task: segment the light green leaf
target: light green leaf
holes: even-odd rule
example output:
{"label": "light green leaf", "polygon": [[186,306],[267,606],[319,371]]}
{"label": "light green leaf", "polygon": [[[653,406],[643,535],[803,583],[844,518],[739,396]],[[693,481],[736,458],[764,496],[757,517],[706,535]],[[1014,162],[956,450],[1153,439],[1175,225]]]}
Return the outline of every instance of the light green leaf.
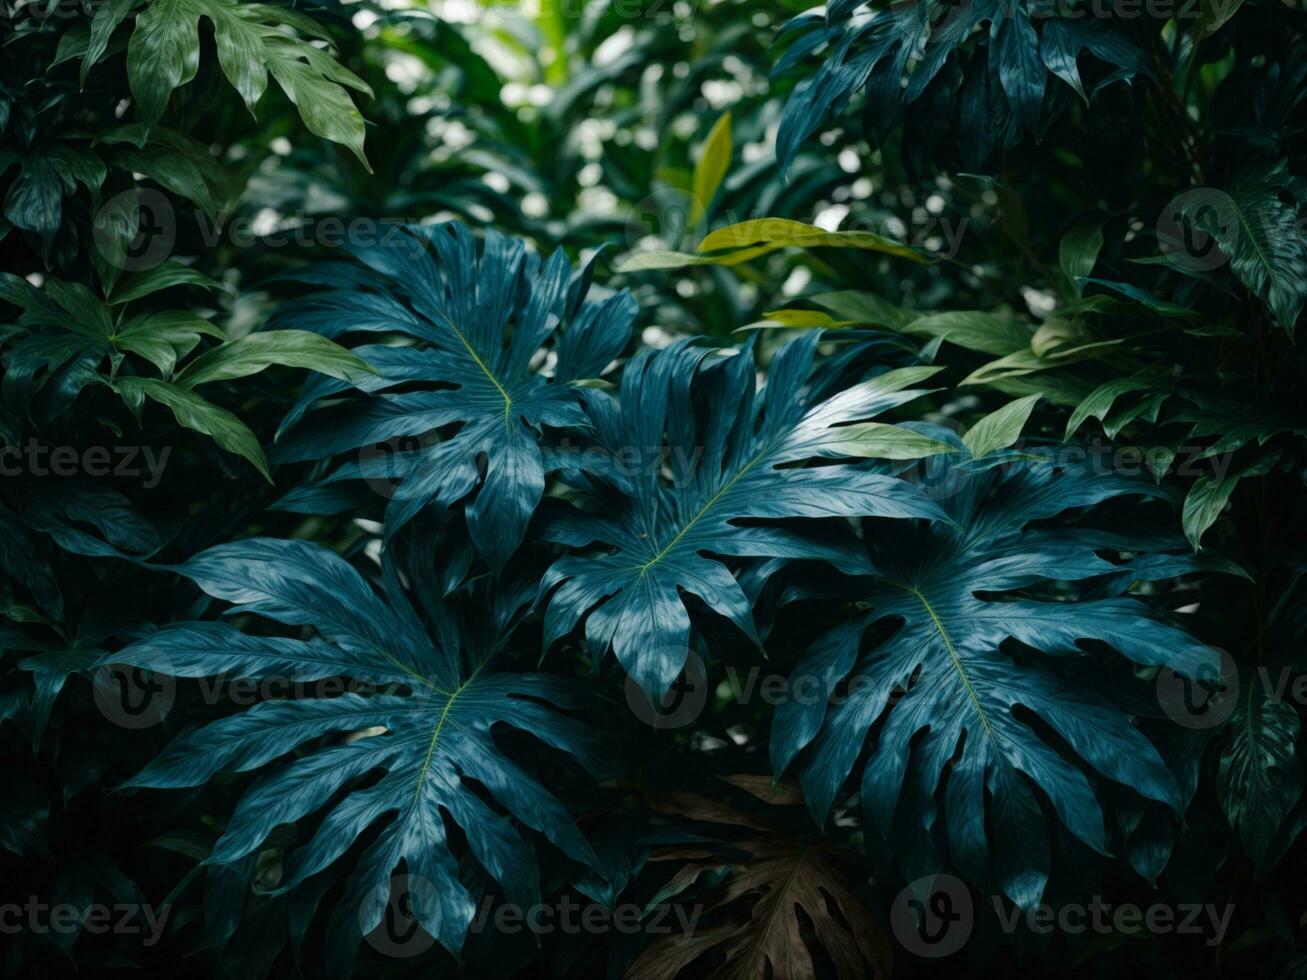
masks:
{"label": "light green leaf", "polygon": [[872,324],[898,330],[921,317],[916,311],[897,306],[874,294],[850,290],[818,294],[812,300],[832,311],[836,316],[847,320]]}
{"label": "light green leaf", "polygon": [[726,112],[718,120],[711,130],[704,144],[693,175],[689,222],[691,227],[701,220],[714,199],[729,167],[733,150],[731,112]]}
{"label": "light green leaf", "polygon": [[949,311],[926,315],[913,320],[902,328],[904,333],[925,335],[936,337],[970,350],[999,355],[1006,355],[1028,348],[1031,342],[1031,333],[1025,325],[1012,317],[978,311]]}
{"label": "light green leaf", "polygon": [[801,309],[785,309],[765,312],[762,317],[769,322],[764,325],[779,328],[813,329],[837,329],[855,325],[861,321],[854,320],[836,320],[828,314],[821,311]]}
{"label": "light green leaf", "polygon": [[704,238],[698,245],[698,255],[659,250],[631,255],[617,268],[619,272],[677,268],[699,265],[733,266],[787,247],[810,248],[823,247],[854,248],[880,252],[928,264],[930,259],[909,246],[870,232],[831,232],[790,219],[776,218],[754,219],[718,229]]}
{"label": "light green leaf", "polygon": [[164,311],[132,317],[120,324],[113,338],[114,343],[119,349],[129,351],[145,358],[158,367],[165,377],[171,374],[178,360],[186,356],[198,343],[201,336],[210,336],[222,341],[226,337],[219,328],[195,314],[184,311]]}
{"label": "light green leaf", "polygon": [[907,428],[885,423],[868,422],[844,426],[832,430],[832,437],[824,440],[823,447],[849,456],[902,460],[921,458],[942,453],[957,452],[956,447]]}
{"label": "light green leaf", "polygon": [[905,244],[867,231],[832,232],[795,220],[780,218],[763,218],[749,220],[715,230],[703,239],[698,246],[699,253],[761,245],[773,249],[788,247],[810,248],[821,247],[854,248],[881,252],[925,264],[930,262],[930,258]]}
{"label": "light green leaf", "polygon": [[1034,394],[1013,401],[979,420],[963,437],[963,443],[975,457],[982,457],[993,451],[1010,447],[1017,441],[1026,422],[1042,395]]}

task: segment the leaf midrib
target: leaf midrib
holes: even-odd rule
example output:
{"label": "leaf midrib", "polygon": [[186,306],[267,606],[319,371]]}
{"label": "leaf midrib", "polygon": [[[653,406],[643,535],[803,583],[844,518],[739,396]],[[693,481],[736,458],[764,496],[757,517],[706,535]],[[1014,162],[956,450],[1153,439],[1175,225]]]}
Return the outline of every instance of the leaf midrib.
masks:
{"label": "leaf midrib", "polygon": [[508,429],[511,425],[511,410],[513,402],[511,395],[501,383],[479,355],[462,332],[452,320],[447,320],[447,325],[463,345],[472,359],[478,367],[497,390],[504,402],[504,412],[503,419],[505,428]]}
{"label": "leaf midrib", "polygon": [[909,586],[908,590],[918,599],[930,617],[958,674],[967,695],[976,713],[987,736],[996,740],[995,732],[985,712],[965,667],[958,656],[951,639],[940,618],[924,594],[917,587]]}
{"label": "leaf midrib", "polygon": [[476,678],[491,658],[487,656],[459,686],[449,697],[434,726],[423,762],[420,768],[416,782],[412,807],[416,807],[421,795],[438,741],[449,714],[455,702],[464,691]]}
{"label": "leaf midrib", "polygon": [[762,451],[751,459],[734,474],[677,533],[668,544],[662,547],[650,560],[639,566],[639,576],[643,577],[651,567],[659,562],[669,554],[686,534],[694,527],[739,480],[764,458],[766,451]]}

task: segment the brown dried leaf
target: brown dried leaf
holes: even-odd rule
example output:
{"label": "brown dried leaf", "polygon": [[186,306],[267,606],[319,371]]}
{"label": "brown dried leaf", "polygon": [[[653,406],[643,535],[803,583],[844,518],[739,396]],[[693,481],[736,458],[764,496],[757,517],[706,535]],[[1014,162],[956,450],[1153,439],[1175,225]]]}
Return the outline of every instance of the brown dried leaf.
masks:
{"label": "brown dried leaf", "polygon": [[[714,954],[725,961],[708,975],[707,980],[807,980],[816,972],[802,920],[811,922],[811,932],[834,964],[840,980],[863,980],[869,976],[886,977],[889,971],[889,944],[877,922],[850,890],[840,864],[849,864],[850,856],[830,844],[796,841],[762,822],[715,801],[692,794],[673,794],[675,803],[663,796],[664,812],[676,812],[700,820],[749,827],[763,833],[730,846],[751,856],[743,861],[726,862],[717,857],[684,866],[674,880],[697,877],[709,868],[732,868],[728,879],[705,899],[709,909],[735,914],[729,919],[686,935],[666,936],[649,946],[627,971],[626,980],[672,980],[703,955]],[[724,780],[765,800],[782,805],[800,805],[803,799],[789,786],[772,787],[768,777],[732,776]],[[684,859],[693,855],[671,849],[652,855],[653,860]]]}

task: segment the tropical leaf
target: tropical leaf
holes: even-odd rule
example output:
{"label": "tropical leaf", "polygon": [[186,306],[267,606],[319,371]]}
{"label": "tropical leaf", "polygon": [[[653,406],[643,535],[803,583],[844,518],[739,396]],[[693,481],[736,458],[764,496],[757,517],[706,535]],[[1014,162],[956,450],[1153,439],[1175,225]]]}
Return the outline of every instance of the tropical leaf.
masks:
{"label": "tropical leaf", "polygon": [[[702,976],[710,980],[796,980],[817,975],[812,945],[819,946],[841,980],[889,976],[889,942],[874,918],[852,892],[845,869],[857,858],[833,843],[790,836],[764,813],[741,812],[728,804],[693,793],[679,792],[652,797],[650,804],[657,811],[710,825],[747,829],[750,835],[719,849],[678,846],[653,851],[650,862],[685,861],[664,892],[675,892],[693,880],[725,876],[721,884],[700,896],[710,913],[726,919],[723,923],[701,924],[691,934],[670,934],[647,947],[625,975],[625,980],[672,980],[679,976]],[[779,819],[783,810],[803,804],[802,796],[793,784],[773,785],[769,778],[744,774],[722,777],[725,781],[763,800]],[[707,963],[724,960],[709,971]]]}
{"label": "tropical leaf", "polygon": [[[937,372],[932,368],[905,368],[869,379],[822,401],[805,389],[820,333],[814,331],[785,346],[772,361],[767,387],[754,398],[756,367],[752,342],[726,357],[684,343],[636,358],[624,370],[619,399],[594,391],[586,401],[601,451],[612,463],[598,478],[594,511],[565,511],[543,529],[545,538],[578,548],[598,543],[611,551],[601,556],[566,555],[546,574],[541,590],[551,591],[546,619],[546,644],[551,644],[585,619],[585,640],[597,657],[612,648],[630,676],[659,700],[681,670],[687,655],[691,622],[681,592],[693,594],[752,637],[755,633],[748,600],[728,568],[716,556],[827,560],[849,573],[870,570],[851,542],[799,527],[738,521],[860,516],[937,518],[941,511],[916,488],[901,480],[854,465],[800,466],[809,461],[863,456],[876,446],[858,442],[865,430],[857,424],[923,395],[911,386]],[[713,410],[702,416],[695,411],[694,394]],[[666,459],[671,480],[659,474]]]}
{"label": "tropical leaf", "polygon": [[[398,480],[387,514],[387,533],[392,535],[426,507],[446,508],[464,499],[473,542],[494,568],[501,568],[520,543],[544,489],[546,462],[541,450],[548,429],[569,430],[588,425],[576,383],[598,376],[625,349],[635,311],[634,301],[625,292],[586,302],[590,269],[574,276],[561,249],[544,263],[520,242],[491,231],[480,249],[466,226],[455,223],[397,231],[387,242],[354,250],[359,263],[308,272],[311,280],[345,285],[284,309],[278,321],[334,337],[365,331],[412,338],[403,348],[371,345],[355,349],[380,375],[365,386],[369,396],[309,414],[319,401],[349,388],[345,382],[311,384],[282,425],[273,459],[282,462],[325,458],[403,436],[417,436],[456,425],[457,431],[426,449],[399,460],[388,457],[370,465],[348,461],[328,479],[334,481],[379,475]],[[281,503],[293,509],[317,488],[311,484]],[[546,356],[552,360],[552,376],[539,369]]]}
{"label": "tropical leaf", "polygon": [[967,431],[962,440],[967,449],[977,458],[999,450],[1009,448],[1020,438],[1021,431],[1041,396],[1036,394],[1016,400],[981,418]]}
{"label": "tropical leaf", "polygon": [[[779,774],[808,746],[799,771],[813,815],[824,821],[874,724],[884,721],[861,779],[862,802],[872,829],[895,843],[908,880],[941,871],[946,856],[974,882],[993,881],[1021,907],[1040,901],[1050,868],[1050,831],[1036,789],[1046,797],[1054,819],[1090,848],[1107,853],[1100,778],[1179,810],[1180,792],[1158,753],[1120,708],[1062,668],[1060,661],[1101,660],[1086,643],[1107,645],[1136,665],[1169,667],[1186,676],[1214,665],[1216,653],[1152,612],[1142,601],[1119,594],[1131,580],[1167,577],[1189,566],[1184,556],[1152,556],[1147,536],[1104,535],[1087,527],[1060,530],[1042,522],[1125,495],[1158,496],[1152,483],[1043,460],[980,467],[938,455],[926,463],[949,522],[896,523],[868,535],[877,577],[857,593],[869,611],[823,636],[797,667],[790,686],[802,681],[828,693],[847,680],[849,694],[828,710],[825,698],[791,699],[778,707],[772,734],[773,766]],[[864,640],[873,627],[898,625],[863,653]],[[1099,552],[1130,549],[1134,561],[1117,565]],[[1096,580],[1119,583],[1107,592],[1086,588]],[[1085,583],[1079,596],[1065,583]]]}
{"label": "tropical leaf", "polygon": [[927,256],[908,245],[869,231],[830,232],[818,227],[787,218],[760,218],[742,222],[714,230],[697,245],[697,254],[660,250],[636,253],[628,257],[618,268],[618,272],[646,271],[704,265],[734,266],[785,248],[849,248],[878,252],[920,263],[930,262]]}
{"label": "tropical leaf", "polygon": [[1259,871],[1263,870],[1276,838],[1303,793],[1304,779],[1297,749],[1300,721],[1294,706],[1276,696],[1257,678],[1250,678],[1231,724],[1231,736],[1220,757],[1216,788],[1231,827],[1236,829],[1245,848]]}
{"label": "tropical leaf", "polygon": [[1298,183],[1288,174],[1285,160],[1273,165],[1252,168],[1242,173],[1226,195],[1189,194],[1179,216],[1213,238],[1223,253],[1229,257],[1232,271],[1243,284],[1267,302],[1279,324],[1291,334],[1307,298],[1307,242],[1302,233],[1303,201]]}
{"label": "tropical leaf", "polygon": [[798,85],[787,102],[777,138],[777,154],[782,170],[790,165],[803,141],[848,105],[855,92],[865,92],[864,124],[873,143],[880,141],[902,120],[929,134],[927,142],[947,136],[958,143],[961,157],[983,167],[995,150],[1011,149],[1019,140],[1023,129],[1038,136],[1050,110],[1044,94],[1050,74],[1058,77],[1087,100],[1076,62],[1082,49],[1114,68],[1113,81],[1153,74],[1145,50],[1113,23],[1045,12],[1033,21],[1023,6],[987,1],[957,5],[938,0],[881,7],[864,0],[840,0],[790,20],[777,39],[787,45],[774,70],[784,73],[816,52],[823,58],[813,74]]}
{"label": "tropical leaf", "polygon": [[[266,90],[268,73],[275,78],[312,133],[348,146],[365,166],[363,118],[351,102],[347,88],[371,96],[371,88],[324,51],[296,35],[296,31],[322,38],[321,28],[304,14],[273,6],[226,0],[147,0],[137,16],[127,49],[127,76],[147,127],[159,123],[173,90],[194,80],[200,65],[200,21],[205,18],[212,24],[219,65],[252,112]],[[91,30],[98,40],[86,53],[82,71],[88,70],[104,49],[98,39],[109,36],[124,17],[128,4],[112,3],[97,8]]]}
{"label": "tropical leaf", "polygon": [[[219,773],[262,771],[263,775],[245,792],[206,862],[211,866],[230,864],[262,848],[274,829],[327,809],[311,837],[289,854],[280,891],[291,891],[336,865],[349,870],[345,891],[329,917],[330,961],[337,975],[348,975],[361,937],[379,923],[398,868],[430,885],[410,891],[413,919],[452,952],[457,953],[474,915],[477,886],[448,835],[456,825],[466,837],[466,853],[518,903],[539,901],[540,878],[535,855],[522,830],[534,830],[577,861],[594,863],[594,855],[561,802],[496,744],[493,733],[510,726],[594,768],[604,765],[595,732],[561,712],[586,707],[586,696],[576,684],[543,674],[493,671],[531,597],[530,589],[512,585],[492,595],[482,582],[464,601],[446,600],[440,585],[424,572],[422,605],[437,617],[429,635],[400,588],[397,571],[386,566],[387,596],[382,598],[347,561],[320,546],[302,541],[256,538],[209,549],[173,569],[239,611],[315,632],[309,640],[245,633],[223,622],[186,622],[165,627],[103,660],[185,677],[273,678],[297,684],[342,677],[359,686],[342,694],[266,701],[183,734],[127,783],[132,787],[176,788],[201,785]],[[354,859],[344,856],[374,824],[381,830]],[[273,764],[297,748],[303,748],[288,765]],[[369,783],[364,777],[379,770],[383,778]]]}
{"label": "tropical leaf", "polygon": [[707,209],[713,202],[729,167],[733,151],[731,115],[728,111],[722,115],[714,125],[704,143],[699,160],[694,171],[692,183],[692,194],[688,223],[692,228],[702,219]]}

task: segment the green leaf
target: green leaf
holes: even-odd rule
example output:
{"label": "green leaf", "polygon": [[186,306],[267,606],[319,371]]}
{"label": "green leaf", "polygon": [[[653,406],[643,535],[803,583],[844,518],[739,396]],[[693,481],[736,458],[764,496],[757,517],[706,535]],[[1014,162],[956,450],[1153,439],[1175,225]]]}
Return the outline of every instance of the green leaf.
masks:
{"label": "green leaf", "polygon": [[64,188],[54,161],[46,156],[32,155],[23,160],[20,171],[11,184],[4,198],[4,214],[14,226],[40,234],[48,249],[50,240],[60,225]]}
{"label": "green leaf", "polygon": [[[1182,524],[1185,534],[1195,551],[1199,550],[1201,537],[1218,519],[1240,479],[1265,475],[1278,461],[1281,453],[1277,450],[1266,453],[1253,462],[1238,469],[1224,473],[1204,474],[1196,479],[1185,499],[1182,511]],[[1224,452],[1224,448],[1219,444],[1214,448]],[[1200,435],[1201,431],[1196,428],[1192,435]],[[1241,440],[1233,449],[1243,445]]]}
{"label": "green leaf", "polygon": [[110,0],[95,6],[89,32],[89,38],[80,70],[80,84],[85,87],[87,77],[90,70],[104,56],[114,31],[130,11],[141,3],[141,0]]}
{"label": "green leaf", "polygon": [[194,0],[150,0],[137,17],[134,31],[128,44],[126,65],[129,83],[147,128],[158,123],[163,114],[172,90],[195,79],[200,63],[199,23],[202,7]]}
{"label": "green leaf", "polygon": [[1080,219],[1063,237],[1059,245],[1059,264],[1076,296],[1081,295],[1083,289],[1080,280],[1091,275],[1103,244],[1103,217],[1096,215]]}
{"label": "green leaf", "polygon": [[247,459],[269,482],[273,483],[263,451],[254,433],[232,413],[209,402],[189,389],[158,380],[140,377],[120,377],[112,382],[112,387],[126,398],[138,401],[142,398],[148,398],[169,408],[177,422],[185,428],[210,436],[224,449]]}
{"label": "green leaf", "polygon": [[[1091,653],[1085,641],[1105,644],[1136,665],[1165,665],[1190,678],[1216,663],[1215,652],[1170,624],[1137,598],[1120,596],[1102,582],[1173,574],[1194,559],[1151,549],[1156,536],[1136,525],[1128,535],[1049,526],[1058,515],[1130,495],[1161,496],[1149,481],[1100,472],[1090,463],[1014,460],[1009,467],[979,467],[943,454],[919,464],[930,486],[951,490],[937,499],[948,520],[883,522],[865,544],[878,575],[857,582],[858,615],[823,634],[794,669],[791,692],[773,712],[770,753],[776,778],[797,761],[805,798],[819,825],[848,786],[860,788],[867,833],[892,842],[906,879],[920,872],[919,856],[947,839],[949,859],[971,876],[990,880],[1021,908],[1039,903],[1052,866],[1059,826],[1090,848],[1106,855],[1112,835],[1103,809],[1123,792],[1182,810],[1182,793],[1162,757],[1109,692],[1129,690],[1136,678],[1117,658]],[[1115,564],[1099,551],[1144,548],[1134,567]],[[1016,659],[1007,651],[1012,640],[1042,654]]]}
{"label": "green leaf", "polygon": [[1011,402],[977,421],[963,437],[963,443],[975,457],[982,457],[993,451],[1010,447],[1019,439],[1022,429],[1042,395],[1034,394]]}
{"label": "green leaf", "polygon": [[1012,317],[978,311],[949,311],[925,315],[913,320],[901,328],[904,333],[919,334],[936,337],[970,350],[999,355],[1005,355],[1028,348],[1031,343],[1031,334],[1028,328],[1018,320]]}
{"label": "green leaf", "polygon": [[1182,526],[1185,534],[1195,551],[1199,550],[1202,535],[1216,522],[1242,476],[1238,473],[1232,473],[1222,477],[1206,474],[1197,478],[1185,498],[1182,513]]}
{"label": "green leaf", "polygon": [[692,228],[700,221],[713,201],[729,167],[733,151],[731,112],[725,112],[714,125],[704,144],[693,174],[692,193],[688,223]]}
{"label": "green leaf", "polygon": [[764,245],[770,250],[788,247],[810,248],[823,247],[852,248],[881,252],[925,264],[931,261],[927,256],[903,243],[867,231],[832,232],[798,221],[782,218],[762,218],[749,220],[715,230],[699,243],[697,251],[703,253],[732,248],[738,249]]}
{"label": "green leaf", "polygon": [[897,306],[874,294],[850,290],[819,294],[813,297],[813,301],[829,309],[837,316],[846,320],[888,327],[898,331],[921,316],[916,311]]}
{"label": "green leaf", "polygon": [[1267,302],[1280,325],[1291,334],[1307,299],[1307,239],[1304,235],[1300,214],[1305,196],[1296,180],[1289,176],[1285,160],[1271,166],[1256,167],[1243,172],[1227,194],[1216,199],[1204,194],[1181,199],[1180,217],[1213,238],[1230,261],[1232,271],[1243,284]]}
{"label": "green leaf", "polygon": [[365,381],[377,374],[368,364],[345,348],[320,335],[300,330],[282,330],[254,333],[211,350],[189,363],[176,378],[177,383],[189,388],[216,381],[234,379],[254,374],[274,365],[303,368],[351,382]]}
{"label": "green leaf", "polygon": [[[587,771],[605,772],[603,740],[574,714],[595,705],[574,679],[495,667],[535,594],[530,582],[506,581],[497,593],[484,586],[449,594],[429,563],[404,569],[417,601],[409,601],[386,551],[386,595],[378,594],[355,568],[336,553],[307,541],[253,538],[210,548],[174,568],[209,595],[234,604],[243,623],[258,615],[295,629],[298,639],[267,635],[261,626],[246,633],[225,622],[180,622],[151,633],[105,660],[184,677],[277,678],[305,685],[305,697],[270,699],[183,733],[129,781],[131,786],[175,789],[202,785],[222,772],[259,772],[260,778],[245,785],[206,863],[213,869],[272,846],[279,826],[300,825],[293,846],[288,845],[277,891],[301,899],[322,895],[310,880],[328,868],[345,873],[344,892],[327,913],[328,956],[338,976],[349,976],[360,944],[383,916],[393,874],[401,867],[426,886],[410,893],[412,918],[457,956],[481,898],[491,888],[522,908],[540,901],[540,844],[547,842],[572,860],[598,868],[599,860],[537,767],[542,749],[552,764],[571,758]],[[309,683],[348,677],[351,690],[336,696]],[[432,541],[456,565],[466,553],[466,543]],[[502,739],[509,730],[532,738]]]}
{"label": "green leaf", "polygon": [[1000,83],[1018,117],[1029,131],[1038,132],[1047,72],[1041,59],[1039,39],[1029,18],[1023,8],[1015,7],[1006,11],[1006,16],[993,18],[990,30],[992,57],[996,59]]}
{"label": "green leaf", "polygon": [[148,270],[130,275],[119,282],[109,297],[110,306],[121,305],[176,285],[196,285],[206,289],[223,289],[222,284],[195,270],[170,260]]}
{"label": "green leaf", "polygon": [[1064,438],[1069,440],[1087,419],[1093,417],[1102,422],[1118,398],[1122,395],[1134,391],[1147,390],[1155,386],[1155,382],[1149,378],[1133,376],[1113,380],[1105,383],[1096,389],[1076,407],[1069,419],[1065,431]]}
{"label": "green leaf", "polygon": [[[171,192],[189,200],[201,208],[214,221],[226,205],[225,176],[206,146],[191,138],[161,126],[150,129],[147,139],[143,129],[133,126],[119,128],[112,139],[101,139],[116,145],[110,160],[115,166],[143,174]],[[144,142],[141,147],[135,146],[133,134],[139,134]],[[163,218],[170,222],[173,216],[169,214]]]}
{"label": "green leaf", "polygon": [[853,457],[879,458],[895,460],[918,459],[942,453],[957,452],[957,448],[909,428],[890,424],[869,422],[853,424],[836,429],[827,444],[831,450]]}
{"label": "green leaf", "polygon": [[184,311],[163,311],[130,317],[118,326],[112,339],[116,347],[144,357],[156,366],[165,377],[170,376],[178,360],[186,356],[198,343],[202,335],[224,340],[225,336],[219,328],[195,314]]}
{"label": "green leaf", "polygon": [[322,32],[309,17],[269,5],[240,3],[235,0],[152,0],[139,16],[128,46],[127,63],[129,81],[147,127],[153,127],[164,113],[171,91],[195,78],[200,56],[199,20],[206,17],[213,26],[220,67],[252,112],[265,91],[270,71],[312,133],[347,146],[371,172],[363,152],[364,120],[351,100],[347,88],[371,95],[368,85],[336,62],[328,53],[285,31],[287,25],[320,37]]}
{"label": "green leaf", "polygon": [[[1093,277],[1083,277],[1077,281],[1082,287],[1086,282],[1103,286],[1127,297],[1147,310],[1165,317],[1194,317],[1202,315],[1191,308],[1157,299],[1145,290],[1131,284],[1106,280]],[[1090,312],[1100,296],[1085,297],[1082,302]],[[1119,312],[1117,308],[1110,304],[1103,307],[1104,312]],[[1076,309],[1074,307],[1067,307],[1063,311]]]}
{"label": "green leaf", "polygon": [[1240,699],[1240,709],[1231,722],[1232,736],[1221,756],[1217,776],[1217,793],[1228,819],[1260,873],[1277,835],[1304,790],[1304,775],[1296,752],[1301,720],[1292,704],[1273,696],[1260,676],[1247,682],[1247,691]]}
{"label": "green leaf", "polygon": [[51,277],[45,283],[45,291],[58,306],[68,313],[70,318],[64,321],[64,325],[77,334],[100,339],[109,337],[113,331],[113,320],[108,306],[85,285],[75,282],[65,282]]}

